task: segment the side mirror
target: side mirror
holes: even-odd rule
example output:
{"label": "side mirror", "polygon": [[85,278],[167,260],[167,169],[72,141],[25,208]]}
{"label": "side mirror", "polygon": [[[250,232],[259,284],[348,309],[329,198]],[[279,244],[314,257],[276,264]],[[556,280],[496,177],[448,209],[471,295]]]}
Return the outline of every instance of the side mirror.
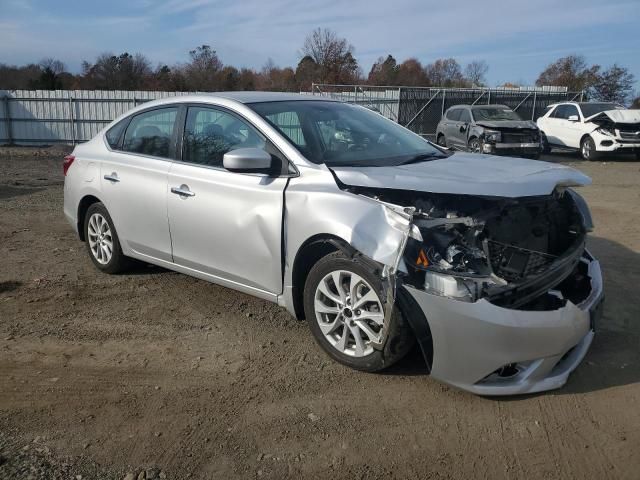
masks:
{"label": "side mirror", "polygon": [[579,119],[578,115],[571,115],[568,117],[568,121],[574,122],[578,122],[579,120]]}
{"label": "side mirror", "polygon": [[223,164],[224,168],[232,172],[247,173],[268,173],[272,166],[272,160],[271,155],[262,149],[256,148],[241,148],[225,153],[223,157]]}

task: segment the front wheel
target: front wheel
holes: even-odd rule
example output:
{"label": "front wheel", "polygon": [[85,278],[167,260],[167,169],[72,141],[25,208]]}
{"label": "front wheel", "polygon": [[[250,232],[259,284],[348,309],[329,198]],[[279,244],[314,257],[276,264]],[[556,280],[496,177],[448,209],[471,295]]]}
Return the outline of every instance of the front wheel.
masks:
{"label": "front wheel", "polygon": [[[415,342],[415,336],[396,305],[386,326],[384,325],[385,307],[383,289],[379,271],[355,258],[350,258],[341,252],[335,252],[324,257],[312,268],[307,279],[304,292],[304,305],[306,318],[312,333],[318,343],[328,355],[338,362],[355,369],[372,372],[388,367],[405,356]],[[386,341],[383,347],[379,349],[373,346],[386,336]]]}
{"label": "front wheel", "polygon": [[598,155],[595,144],[592,138],[587,136],[581,142],[581,155],[584,160],[591,161],[597,159]]}
{"label": "front wheel", "polygon": [[473,138],[469,140],[468,147],[470,152],[477,153],[482,153],[482,142],[477,138]]}

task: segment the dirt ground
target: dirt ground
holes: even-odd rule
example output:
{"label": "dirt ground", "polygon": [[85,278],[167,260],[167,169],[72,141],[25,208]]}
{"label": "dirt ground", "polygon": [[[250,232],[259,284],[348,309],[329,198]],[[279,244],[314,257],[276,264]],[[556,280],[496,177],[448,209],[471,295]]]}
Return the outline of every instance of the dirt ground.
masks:
{"label": "dirt ground", "polygon": [[142,266],[127,275],[111,276],[97,272],[62,214],[62,150],[0,149],[0,474],[0,478],[122,479],[153,478],[407,478],[640,479],[640,228],[640,164],[631,160],[585,163],[574,157],[549,156],[552,161],[564,160],[592,176],[594,185],[581,189],[592,207],[596,228],[588,245],[603,264],[607,301],[605,313],[591,351],[563,389],[543,394],[502,399],[477,397],[431,380],[417,350],[398,366],[379,375],[355,372],[330,361],[314,342],[304,322],[298,322],[277,306],[221,287],[157,268]]}

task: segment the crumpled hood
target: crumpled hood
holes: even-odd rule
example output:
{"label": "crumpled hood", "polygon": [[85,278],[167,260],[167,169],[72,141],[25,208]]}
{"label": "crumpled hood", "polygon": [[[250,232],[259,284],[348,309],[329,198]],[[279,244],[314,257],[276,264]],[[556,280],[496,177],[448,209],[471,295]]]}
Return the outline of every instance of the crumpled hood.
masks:
{"label": "crumpled hood", "polygon": [[533,129],[537,130],[538,128],[534,122],[526,120],[516,121],[517,120],[494,121],[486,121],[482,120],[476,122],[476,126],[477,125],[488,128],[497,129],[505,128],[510,129]]}
{"label": "crumpled hood", "polygon": [[618,123],[640,123],[640,109],[615,109],[598,113],[589,117],[585,118],[585,122],[592,122],[596,123],[599,121],[612,121]]}
{"label": "crumpled hood", "polygon": [[529,196],[548,195],[558,186],[572,187],[591,184],[591,178],[572,168],[559,164],[516,158],[493,156],[459,152],[447,158],[393,167],[330,167],[339,180],[346,185],[375,188],[384,188],[439,193],[509,197],[515,198]]}

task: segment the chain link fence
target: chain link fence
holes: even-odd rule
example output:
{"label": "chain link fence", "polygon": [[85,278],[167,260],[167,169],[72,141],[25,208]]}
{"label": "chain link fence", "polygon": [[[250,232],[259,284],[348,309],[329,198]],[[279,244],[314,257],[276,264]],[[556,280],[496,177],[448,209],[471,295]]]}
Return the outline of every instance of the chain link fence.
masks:
{"label": "chain link fence", "polygon": [[462,104],[501,104],[510,107],[524,119],[535,120],[543,114],[548,105],[563,101],[581,101],[585,99],[584,92],[569,92],[561,87],[499,88],[446,88],[424,87],[386,87],[355,85],[341,85],[313,84],[311,94],[327,97],[372,108],[388,118],[395,121],[421,135],[431,138],[435,137],[436,127],[444,112],[452,106]]}

